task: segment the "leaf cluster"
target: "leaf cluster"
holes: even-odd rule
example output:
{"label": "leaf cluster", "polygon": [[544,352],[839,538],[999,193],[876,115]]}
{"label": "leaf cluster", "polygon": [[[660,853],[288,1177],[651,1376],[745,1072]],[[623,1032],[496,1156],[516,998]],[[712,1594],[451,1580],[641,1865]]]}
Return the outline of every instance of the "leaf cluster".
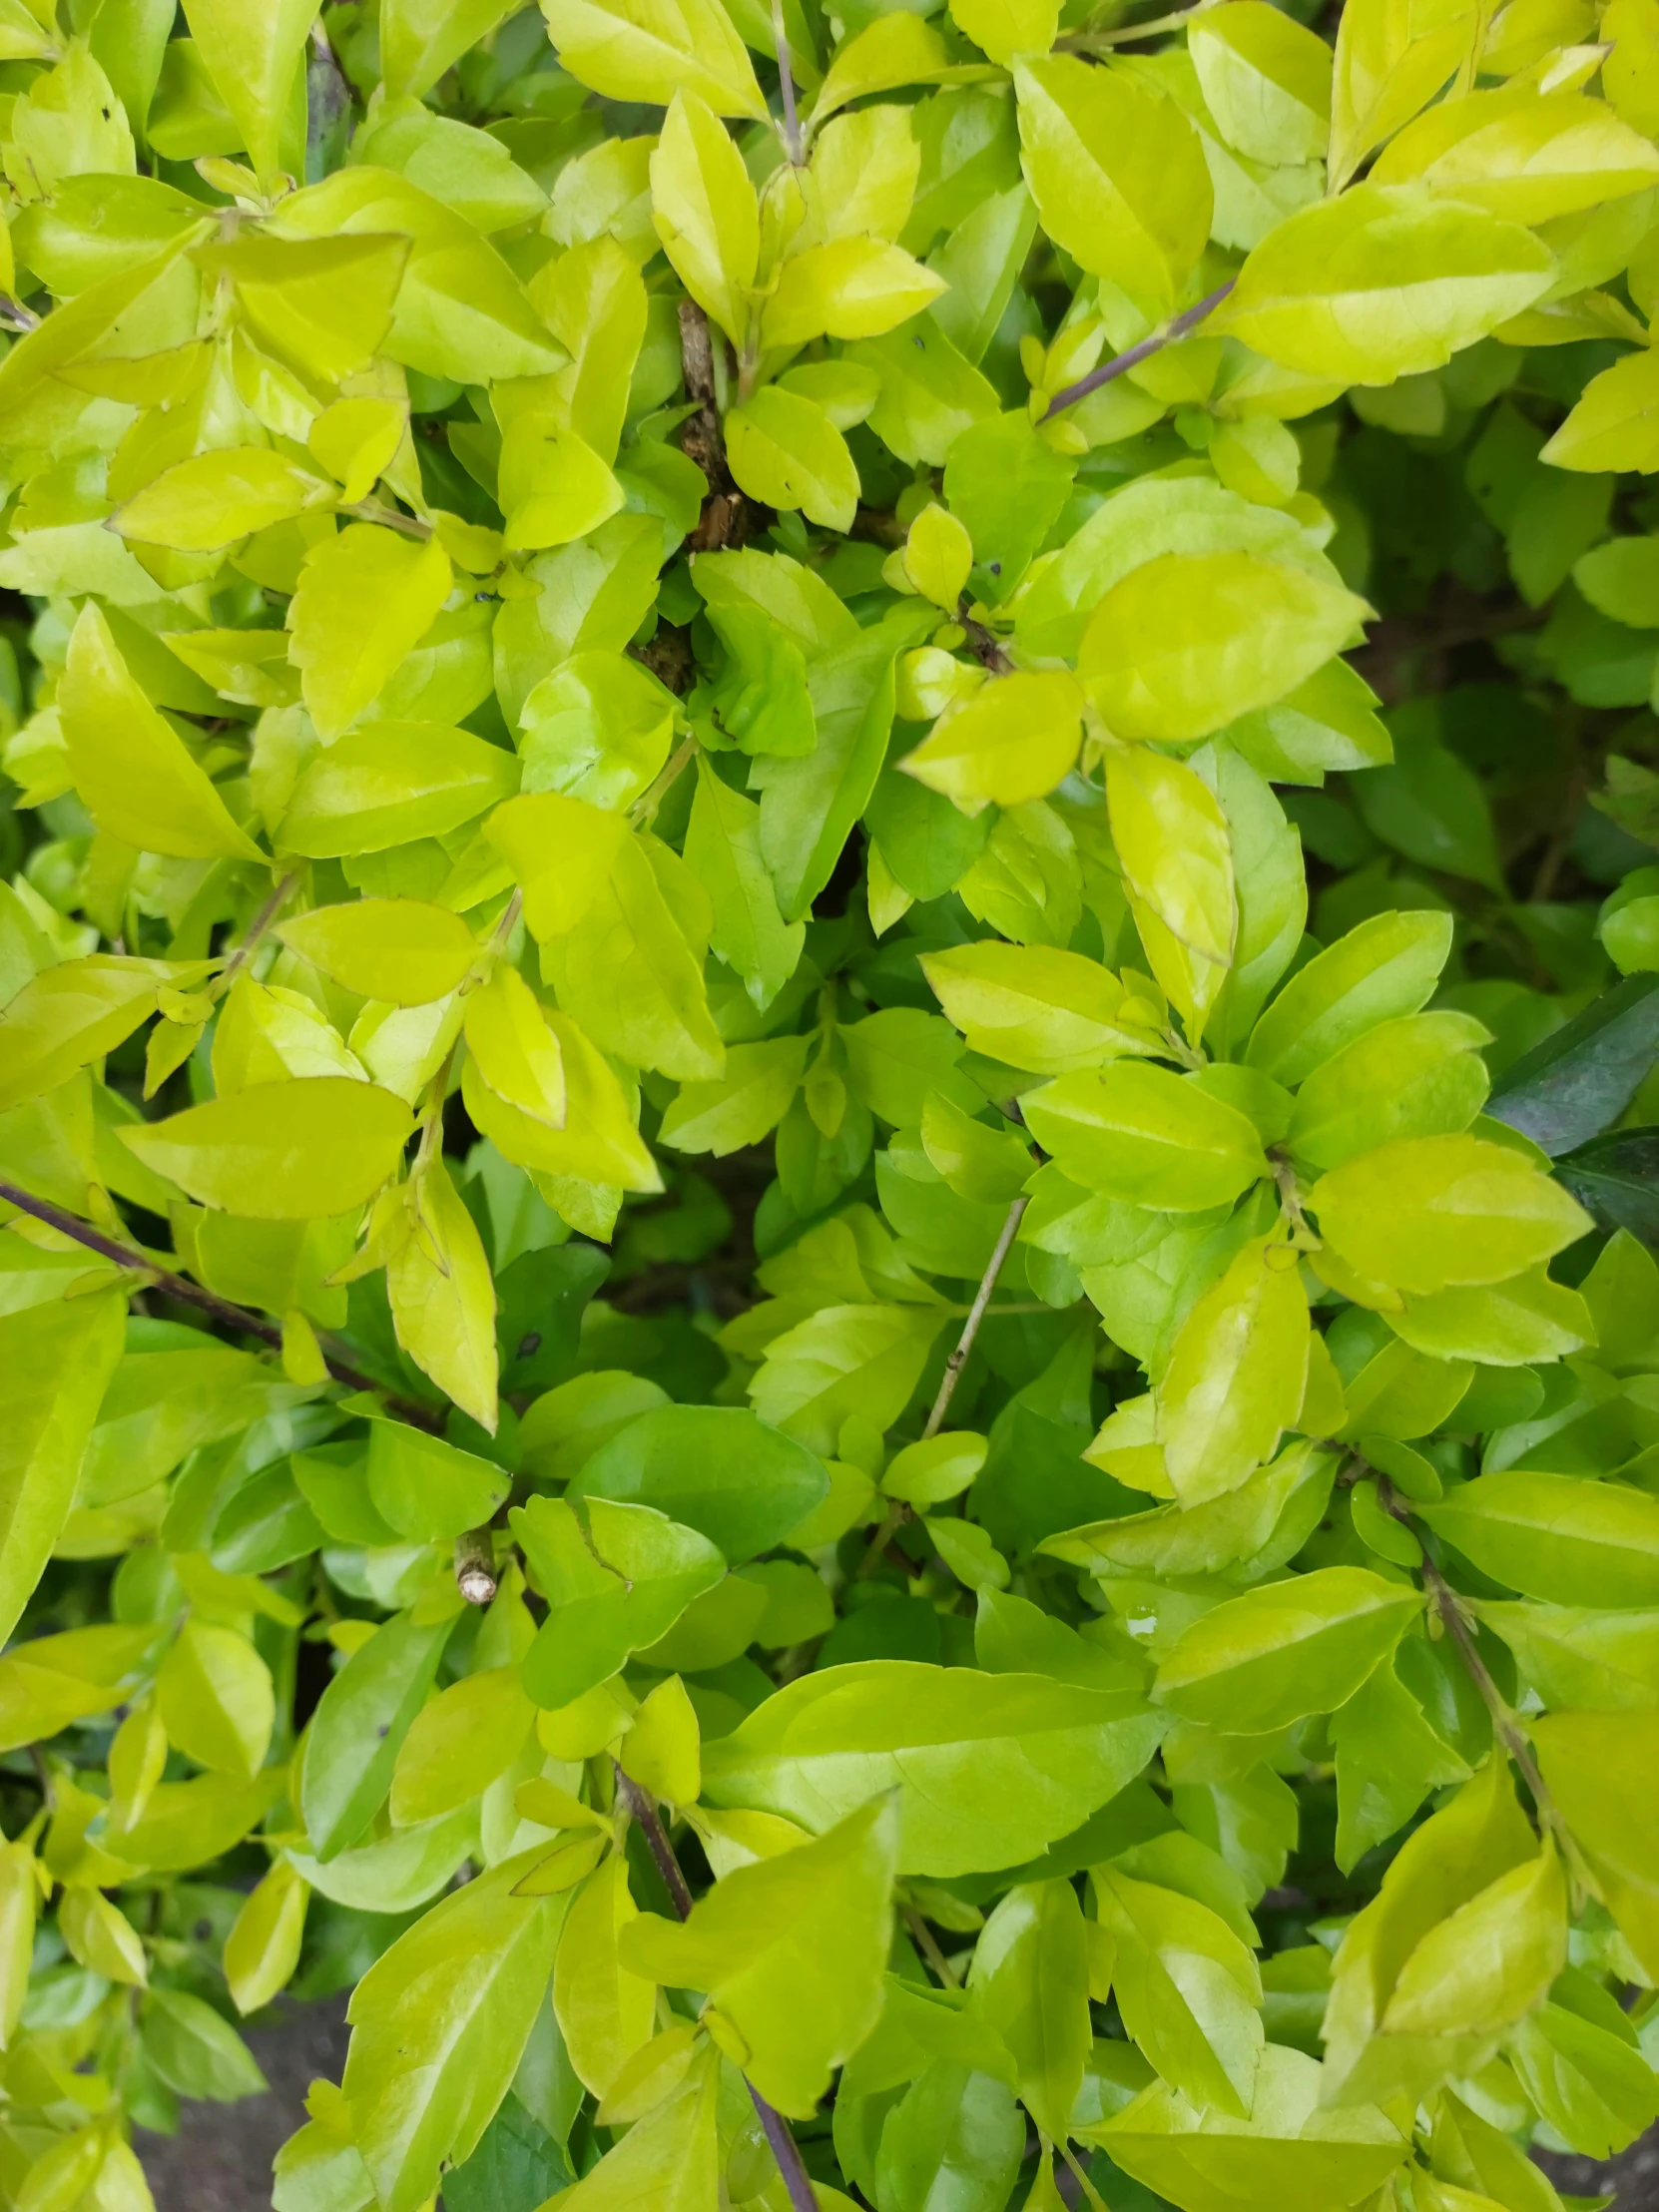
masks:
{"label": "leaf cluster", "polygon": [[1212,0],[1152,19],[1124,0],[0,0],[0,2206],[14,2212],[153,2212],[136,2138],[265,2085],[238,2022],[349,1987],[350,2053],[276,2161],[276,2212],[1051,2212],[1063,2202],[1200,2212],[1562,2212],[1532,2149],[1611,2155],[1659,2114],[1659,4]]}

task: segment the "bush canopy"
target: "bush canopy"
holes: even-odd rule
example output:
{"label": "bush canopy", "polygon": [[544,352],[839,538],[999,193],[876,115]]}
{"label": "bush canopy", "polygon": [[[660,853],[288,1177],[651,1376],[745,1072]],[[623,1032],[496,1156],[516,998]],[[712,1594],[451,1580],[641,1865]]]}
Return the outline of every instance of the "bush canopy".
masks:
{"label": "bush canopy", "polygon": [[1531,2146],[1608,2156],[1659,2114],[1659,0],[1208,0],[1157,20],[1096,0],[0,0],[0,2202],[12,2212],[150,2212],[132,2133],[264,2086],[237,2020],[350,1987],[350,2053],[276,2162],[276,2212],[1562,2212]]}

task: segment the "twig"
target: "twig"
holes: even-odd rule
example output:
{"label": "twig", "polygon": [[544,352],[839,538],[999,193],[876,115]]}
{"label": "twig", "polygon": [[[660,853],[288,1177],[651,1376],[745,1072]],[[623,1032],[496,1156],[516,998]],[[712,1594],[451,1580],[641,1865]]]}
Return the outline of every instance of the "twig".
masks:
{"label": "twig", "polygon": [[[665,1826],[651,1798],[613,1761],[617,1789],[632,1818],[638,1823],[682,1923],[690,1918],[694,1902]],[[818,2197],[788,2122],[750,2082],[751,2097],[776,2158],[795,2212],[820,2212]]]}
{"label": "twig", "polygon": [[321,148],[329,132],[351,106],[351,93],[322,25],[319,20],[311,26],[312,55],[307,65],[306,80],[307,129],[306,138],[307,159]]}
{"label": "twig", "polygon": [[365,499],[353,504],[340,506],[337,512],[361,521],[386,527],[423,541],[430,540],[434,534],[433,525],[417,517],[409,516],[377,500]]}
{"label": "twig", "polygon": [[952,1964],[946,1957],[921,1913],[912,1905],[904,1905],[902,1918],[917,1948],[945,1985],[954,1988],[960,1987],[960,1978]]}
{"label": "twig", "polygon": [[1056,40],[1056,51],[1079,53],[1111,48],[1182,27],[1217,4],[1217,0],[1198,0],[1198,4],[1139,22],[1115,26],[1099,32],[1081,30]]}
{"label": "twig", "polygon": [[[1542,1776],[1518,1719],[1498,1688],[1481,1655],[1454,1591],[1424,1549],[1420,1570],[1424,1584],[1476,1690],[1487,1707],[1495,1733],[1514,1762],[1534,1800],[1541,1821],[1565,1839],[1567,1831]],[[1408,1526],[1410,1512],[1385,1476],[1378,1475],[1380,1499],[1395,1519]]]}
{"label": "twig", "polygon": [[697,755],[699,743],[695,730],[688,734],[654,782],[630,810],[630,819],[647,827],[653,822],[662,802],[668,791]]}
{"label": "twig", "polygon": [[992,676],[1009,673],[1013,666],[1001,643],[986,627],[975,620],[966,612],[965,601],[959,607],[957,619],[966,634],[967,647]]}
{"label": "twig", "polygon": [[256,916],[242,940],[231,952],[219,978],[222,993],[265,936],[298,881],[298,871],[290,871],[279,880]]}
{"label": "twig", "polygon": [[784,19],[782,0],[772,0],[772,16],[784,114],[784,141],[792,166],[799,168],[804,164],[803,144],[790,51]]}
{"label": "twig", "polygon": [[741,536],[744,504],[730,477],[716,395],[714,340],[705,313],[695,300],[683,299],[678,306],[683,372],[687,394],[699,410],[681,428],[681,448],[702,470],[710,488],[697,526],[688,542],[691,552],[720,549]]}
{"label": "twig", "polygon": [[1057,2146],[1065,2163],[1095,2212],[1108,2212],[1104,2202],[1092,2183],[1068,2142],[1063,2140]]}
{"label": "twig", "polygon": [[[1030,1199],[1023,1194],[1012,1203],[985,1270],[956,1345],[947,1360],[941,1382],[919,1440],[927,1441],[939,1431],[993,1294],[994,1288]],[[873,1570],[903,1517],[903,1508],[896,1503],[890,1506],[858,1565],[853,1580],[861,1579]]]}
{"label": "twig", "polygon": [[683,1922],[690,1917],[694,1901],[667,1832],[652,1800],[624,1771],[619,1762],[613,1761],[617,1791],[640,1828],[670,1895],[678,1918]]}
{"label": "twig", "polygon": [[497,1593],[498,1585],[494,1567],[494,1552],[492,1530],[487,1524],[465,1532],[454,1540],[454,1567],[456,1583],[461,1595],[470,1604],[481,1607],[492,1602]]}
{"label": "twig", "polygon": [[1229,277],[1221,286],[1137,343],[1058,392],[1050,402],[1043,419],[1048,420],[1176,341],[1186,336],[1230,295],[1238,279]]}
{"label": "twig", "polygon": [[[279,1351],[282,1343],[281,1329],[269,1319],[242,1308],[164,1268],[141,1251],[121,1244],[49,1201],[35,1196],[6,1181],[0,1181],[0,1200],[42,1222],[122,1268],[145,1276],[163,1294],[196,1307],[230,1330],[253,1336]],[[441,1431],[442,1417],[430,1408],[391,1393],[369,1376],[323,1348],[323,1357],[331,1378],[351,1388],[376,1393],[401,1419],[435,1433]]]}
{"label": "twig", "polygon": [[1030,1201],[1023,1193],[1012,1202],[999,1234],[957,1344],[947,1360],[940,1386],[922,1432],[922,1441],[930,1439],[939,1431],[993,1294],[995,1285]]}

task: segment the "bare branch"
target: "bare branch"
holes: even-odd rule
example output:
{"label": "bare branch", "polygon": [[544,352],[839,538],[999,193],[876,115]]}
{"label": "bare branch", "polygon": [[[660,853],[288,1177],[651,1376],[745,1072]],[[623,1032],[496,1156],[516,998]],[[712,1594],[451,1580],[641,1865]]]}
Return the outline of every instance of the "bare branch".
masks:
{"label": "bare branch", "polygon": [[1213,312],[1234,290],[1237,278],[1229,278],[1225,283],[1142,340],[1055,394],[1042,418],[1046,421],[1187,335]]}
{"label": "bare branch", "polygon": [[[638,1823],[681,1921],[689,1919],[694,1902],[663,1821],[650,1797],[613,1761],[617,1789],[632,1818]],[[790,2127],[782,2115],[749,2083],[751,2097],[782,2173],[794,2212],[819,2212],[819,2200]]]}
{"label": "bare branch", "polygon": [[[198,1308],[229,1330],[252,1336],[279,1351],[282,1343],[281,1329],[268,1318],[239,1307],[158,1264],[141,1250],[123,1245],[58,1206],[5,1181],[0,1181],[0,1200],[42,1222],[127,1271],[142,1276],[165,1295]],[[348,1387],[377,1394],[401,1420],[435,1433],[441,1431],[443,1417],[430,1408],[389,1392],[375,1380],[323,1347],[323,1355],[330,1377]]]}

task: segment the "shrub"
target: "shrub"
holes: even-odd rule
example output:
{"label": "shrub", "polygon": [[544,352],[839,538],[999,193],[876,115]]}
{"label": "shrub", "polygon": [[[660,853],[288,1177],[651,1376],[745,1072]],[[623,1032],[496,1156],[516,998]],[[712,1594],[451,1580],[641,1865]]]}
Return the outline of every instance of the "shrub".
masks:
{"label": "shrub", "polygon": [[7,351],[1,365],[9,886],[0,881],[0,2199],[24,2212],[148,2206],[129,2133],[262,2085],[235,2018],[352,1985],[350,2055],[277,2160],[278,2212],[642,2212],[1125,2208],[1560,2212],[1528,2144],[1608,2155],[1659,2112],[1659,734],[1646,707],[1659,659],[1659,16],[1653,0],[1316,11],[1237,0],[1126,22],[1123,0],[0,0]]}

